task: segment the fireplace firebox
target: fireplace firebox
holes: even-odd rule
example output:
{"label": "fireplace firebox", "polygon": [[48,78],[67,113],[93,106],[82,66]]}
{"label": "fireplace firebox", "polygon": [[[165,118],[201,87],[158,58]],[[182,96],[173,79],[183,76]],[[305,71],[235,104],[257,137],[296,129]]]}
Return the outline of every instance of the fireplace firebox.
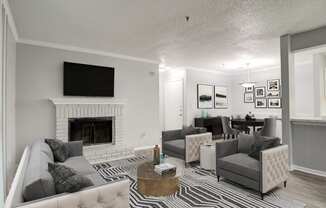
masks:
{"label": "fireplace firebox", "polygon": [[98,117],[94,118],[69,118],[69,141],[83,141],[83,144],[86,146],[92,145],[103,144],[113,143],[114,139],[113,140],[114,134],[114,118],[112,117]]}

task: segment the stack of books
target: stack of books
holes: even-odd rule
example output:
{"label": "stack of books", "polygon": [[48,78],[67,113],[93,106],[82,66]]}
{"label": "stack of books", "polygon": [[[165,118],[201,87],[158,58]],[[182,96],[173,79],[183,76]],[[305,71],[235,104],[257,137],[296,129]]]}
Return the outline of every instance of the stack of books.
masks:
{"label": "stack of books", "polygon": [[176,166],[168,163],[162,163],[164,164],[155,165],[154,170],[154,171],[160,175],[175,175],[176,171]]}

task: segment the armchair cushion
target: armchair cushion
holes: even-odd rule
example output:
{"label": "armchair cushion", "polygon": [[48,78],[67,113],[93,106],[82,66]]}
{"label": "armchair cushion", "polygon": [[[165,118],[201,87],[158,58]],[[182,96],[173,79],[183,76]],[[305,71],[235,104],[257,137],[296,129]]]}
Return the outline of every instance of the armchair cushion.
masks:
{"label": "armchair cushion", "polygon": [[238,151],[241,153],[245,153],[247,154],[251,152],[252,145],[255,143],[255,139],[254,136],[250,135],[240,134],[238,138]]}
{"label": "armchair cushion", "polygon": [[218,164],[219,162],[219,169],[223,169],[236,174],[250,178],[254,180],[259,180],[259,161],[255,160],[255,159],[250,157],[246,154],[242,153],[238,153],[236,154],[230,155],[219,159]]}
{"label": "armchair cushion", "polygon": [[178,153],[179,154],[184,154],[185,150],[185,141],[183,140],[171,140],[173,141],[169,141],[165,142],[165,149],[170,150],[171,150]]}
{"label": "armchair cushion", "polygon": [[275,137],[264,137],[257,134],[256,136],[255,134],[255,142],[252,146],[251,152],[248,155],[253,158],[257,160],[261,159],[260,158],[260,152],[267,149],[279,146],[280,144],[280,139]]}
{"label": "armchair cushion", "polygon": [[228,141],[218,142],[216,144],[216,157],[217,159],[220,158],[237,153],[238,151],[238,140],[226,140]]}

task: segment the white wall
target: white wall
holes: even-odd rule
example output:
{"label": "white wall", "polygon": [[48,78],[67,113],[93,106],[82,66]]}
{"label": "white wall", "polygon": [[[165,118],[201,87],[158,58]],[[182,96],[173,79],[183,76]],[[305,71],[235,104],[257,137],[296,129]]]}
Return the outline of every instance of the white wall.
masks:
{"label": "white wall", "polygon": [[108,66],[115,67],[115,99],[120,100],[120,99],[127,100],[126,103],[124,127],[124,137],[130,147],[138,147],[157,144],[160,142],[159,121],[159,86],[158,65],[96,55],[42,47],[21,44],[17,44],[17,107],[16,120],[17,126],[16,130],[17,138],[17,154],[20,155],[26,145],[39,138],[55,138],[55,106],[47,99],[63,97],[63,62],[68,61],[80,63]]}
{"label": "white wall", "polygon": [[7,191],[8,191],[17,167],[16,162],[16,135],[15,129],[16,125],[15,121],[16,99],[16,42],[12,33],[9,27],[7,29],[7,34],[6,67],[6,125],[6,152],[7,184]]}
{"label": "white wall", "polygon": [[303,64],[295,64],[294,71],[294,105],[294,116],[299,117],[313,117],[314,115],[314,72],[313,63],[311,59],[311,62],[310,62]]}

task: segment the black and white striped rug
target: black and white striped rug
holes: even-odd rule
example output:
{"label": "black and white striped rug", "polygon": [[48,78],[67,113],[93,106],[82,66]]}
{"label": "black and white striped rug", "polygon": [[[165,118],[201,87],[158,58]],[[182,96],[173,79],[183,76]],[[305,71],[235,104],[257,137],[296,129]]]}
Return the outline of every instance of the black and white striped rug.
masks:
{"label": "black and white striped rug", "polygon": [[212,172],[195,167],[186,168],[182,177],[180,177],[180,191],[173,195],[165,197],[146,197],[137,191],[137,180],[136,174],[138,165],[146,161],[145,157],[136,157],[127,159],[103,163],[95,164],[94,167],[103,178],[109,182],[128,177],[131,182],[130,189],[130,207],[135,208],[188,208],[192,207],[209,208],[292,208],[302,208],[306,205],[298,201],[289,199],[288,197],[282,195],[276,191],[266,196],[264,200],[261,200],[258,194],[252,191],[228,182],[222,181],[218,183],[215,174]]}

